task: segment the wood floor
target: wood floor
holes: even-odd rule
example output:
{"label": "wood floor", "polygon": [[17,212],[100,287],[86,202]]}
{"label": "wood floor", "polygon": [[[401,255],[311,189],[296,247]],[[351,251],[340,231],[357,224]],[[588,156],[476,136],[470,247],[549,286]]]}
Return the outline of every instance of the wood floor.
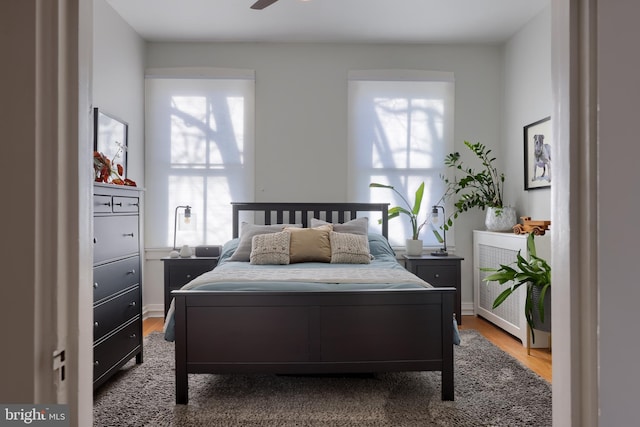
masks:
{"label": "wood floor", "polygon": [[[551,352],[547,349],[531,349],[531,354],[527,355],[526,349],[519,340],[487,321],[477,316],[463,316],[462,324],[459,329],[474,329],[478,331],[495,345],[515,358],[549,382],[551,382],[552,376],[552,361]],[[143,323],[143,333],[145,337],[150,333],[156,331],[162,331],[163,325],[163,318],[146,318]]]}

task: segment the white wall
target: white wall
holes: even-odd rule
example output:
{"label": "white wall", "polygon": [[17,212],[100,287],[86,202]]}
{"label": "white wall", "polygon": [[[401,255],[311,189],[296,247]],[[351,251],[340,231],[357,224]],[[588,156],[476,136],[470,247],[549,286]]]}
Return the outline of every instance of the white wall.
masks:
{"label": "white wall", "polygon": [[551,115],[553,106],[551,75],[551,9],[549,5],[507,42],[504,49],[504,112],[502,126],[502,141],[500,149],[500,157],[507,179],[505,187],[505,202],[516,207],[518,216],[528,215],[535,219],[550,219],[550,189],[524,190],[524,170],[523,166],[524,146],[523,127]]}
{"label": "white wall", "polygon": [[[331,44],[209,43],[148,43],[146,67],[176,67],[203,66],[252,69],[256,71],[256,201],[346,201],[347,159],[347,72],[354,69],[421,69],[454,72],[456,81],[455,150],[463,150],[463,140],[478,141],[497,149],[499,145],[502,104],[502,55],[500,46],[383,45],[361,44]],[[483,227],[484,215],[480,212],[468,212],[456,224],[456,253],[464,257],[462,301],[472,307],[472,229]],[[151,286],[161,286],[160,275],[148,271],[148,278],[152,273],[157,281]]]}
{"label": "white wall", "polygon": [[129,123],[127,177],[136,181],[139,187],[144,187],[144,61],[145,41],[103,0],[94,0],[93,100],[93,105]]}

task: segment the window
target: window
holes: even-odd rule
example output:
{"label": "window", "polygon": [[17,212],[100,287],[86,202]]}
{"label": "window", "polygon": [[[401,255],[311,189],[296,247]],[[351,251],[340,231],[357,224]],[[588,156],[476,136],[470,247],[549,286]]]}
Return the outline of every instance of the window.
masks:
{"label": "window", "polygon": [[[440,175],[445,173],[444,158],[453,148],[454,86],[452,73],[417,71],[381,70],[377,71],[353,71],[349,73],[348,91],[349,95],[349,200],[373,202],[389,202],[392,206],[405,204],[390,190],[368,188],[371,182],[392,185],[413,204],[415,192],[421,182],[426,182],[421,215],[423,221],[430,212],[431,206],[437,203],[442,204],[441,198],[446,189]],[[411,237],[411,228],[408,218],[404,215],[389,222],[389,239],[392,245],[404,247],[404,240]],[[420,235],[426,245],[439,245],[427,226]],[[446,236],[452,245],[452,232]]]}
{"label": "window", "polygon": [[146,175],[145,210],[153,213],[146,216],[145,242],[148,247],[162,247],[173,246],[174,232],[174,214],[177,206],[189,205],[192,209],[192,218],[188,225],[181,221],[183,210],[178,210],[180,218],[175,245],[221,244],[231,238],[231,202],[253,200],[254,194],[253,140],[254,114],[254,71],[234,70],[207,70],[179,70],[168,75],[164,70],[149,70],[145,82],[146,98],[145,139]]}

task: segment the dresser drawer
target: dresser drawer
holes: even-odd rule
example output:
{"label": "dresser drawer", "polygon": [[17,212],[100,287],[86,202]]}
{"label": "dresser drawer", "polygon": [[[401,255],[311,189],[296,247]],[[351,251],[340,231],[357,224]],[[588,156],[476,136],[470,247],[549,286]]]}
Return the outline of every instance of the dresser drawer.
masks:
{"label": "dresser drawer", "polygon": [[138,256],[133,257],[94,267],[93,274],[94,303],[131,286],[140,283],[140,261]]}
{"label": "dresser drawer", "polygon": [[138,219],[138,215],[122,215],[118,216],[100,216],[94,217],[94,263],[97,263],[128,255],[137,254],[139,250]]}
{"label": "dresser drawer", "polygon": [[139,210],[139,198],[135,197],[113,196],[112,202],[113,208],[113,213],[137,213]]}
{"label": "dresser drawer", "polygon": [[107,339],[94,346],[94,383],[99,381],[104,374],[111,368],[121,362],[130,359],[141,346],[141,321],[138,317],[138,319],[129,324]]}
{"label": "dresser drawer", "polygon": [[94,201],[94,213],[112,213],[112,196],[108,195],[94,195],[93,199]]}
{"label": "dresser drawer", "polygon": [[454,266],[440,265],[418,265],[414,274],[436,287],[455,287],[457,282],[457,276],[458,268]]}
{"label": "dresser drawer", "polygon": [[94,341],[97,341],[121,325],[134,318],[139,315],[141,301],[140,292],[140,288],[137,286],[113,298],[103,302],[94,307]]}

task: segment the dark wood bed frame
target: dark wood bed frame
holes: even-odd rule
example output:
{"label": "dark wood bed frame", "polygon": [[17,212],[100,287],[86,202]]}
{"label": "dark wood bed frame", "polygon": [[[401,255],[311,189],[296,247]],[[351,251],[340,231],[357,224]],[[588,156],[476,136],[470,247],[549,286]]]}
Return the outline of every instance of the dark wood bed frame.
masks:
{"label": "dark wood bed frame", "polygon": [[[327,292],[246,292],[181,290],[171,292],[175,298],[175,347],[176,403],[188,403],[188,373],[233,374],[261,373],[274,374],[320,374],[413,371],[441,371],[442,400],[454,400],[453,333],[453,320],[455,288],[435,288]],[[360,213],[382,213],[382,233],[387,237],[387,204],[351,203],[233,203],[233,235],[237,238],[239,213],[245,211],[262,212],[264,223],[302,222],[305,227],[312,216],[332,222],[343,222],[354,218]]]}

